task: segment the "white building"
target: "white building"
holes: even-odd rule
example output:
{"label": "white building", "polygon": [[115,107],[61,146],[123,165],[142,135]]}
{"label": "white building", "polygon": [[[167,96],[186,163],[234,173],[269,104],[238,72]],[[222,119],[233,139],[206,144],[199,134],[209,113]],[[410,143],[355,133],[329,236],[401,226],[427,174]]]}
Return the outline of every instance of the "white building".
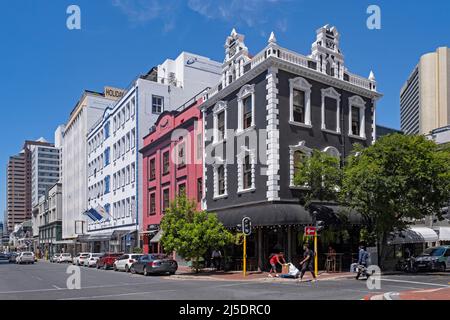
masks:
{"label": "white building", "polygon": [[[63,204],[62,209],[62,233],[63,239],[68,240],[66,244],[75,244],[75,240],[86,232],[86,218],[83,213],[87,210],[87,143],[86,138],[89,131],[103,114],[106,108],[112,105],[118,99],[106,94],[106,89],[104,93],[100,93],[89,91],[84,92],[81,98],[70,115],[69,121],[65,126],[62,145],[63,152],[62,175]],[[71,247],[67,249],[71,252],[78,249]]]}
{"label": "white building", "polygon": [[91,245],[91,250],[96,252],[129,250],[140,245],[139,238],[139,225],[142,220],[139,214],[142,210],[142,156],[138,151],[143,145],[143,138],[149,131],[161,113],[177,108],[196,95],[204,93],[205,89],[213,86],[220,80],[221,64],[201,56],[183,52],[174,60],[167,60],[161,65],[152,69],[149,73],[136,79],[120,101],[105,112],[101,121],[96,124],[88,135],[88,209],[96,210],[87,213],[89,220],[87,229],[89,236],[88,241]]}
{"label": "white building", "polygon": [[[59,149],[55,148],[53,144],[43,145],[34,144],[30,146],[30,148],[32,159],[31,163],[32,177],[31,176],[32,207],[38,204],[39,198],[46,195],[46,192],[58,182],[60,174],[60,168]],[[47,143],[42,137],[38,142]]]}

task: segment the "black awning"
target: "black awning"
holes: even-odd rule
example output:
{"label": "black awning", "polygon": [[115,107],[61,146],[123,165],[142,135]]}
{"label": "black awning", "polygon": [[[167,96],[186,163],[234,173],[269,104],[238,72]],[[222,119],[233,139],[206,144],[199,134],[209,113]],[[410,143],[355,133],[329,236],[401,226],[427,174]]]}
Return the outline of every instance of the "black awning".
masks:
{"label": "black awning", "polygon": [[[214,211],[217,215],[219,219],[225,226],[230,228],[242,223],[242,219],[246,216],[252,219],[252,226],[259,227],[278,225],[313,225],[313,219],[310,213],[305,207],[298,204],[288,204],[267,203],[255,205]],[[326,220],[328,225],[336,225],[348,223],[358,225],[362,224],[362,219],[360,215],[355,212],[350,212],[344,208],[336,205],[316,205],[315,208],[319,213],[319,219]],[[322,218],[329,217],[325,219]]]}
{"label": "black awning", "polygon": [[226,210],[215,211],[219,219],[224,225],[226,227],[235,227],[242,222],[242,220],[245,216],[251,218],[252,222],[252,226],[290,225],[308,225],[312,223],[312,219],[309,212],[302,206],[297,204],[264,204],[260,205],[257,205],[226,209]]}

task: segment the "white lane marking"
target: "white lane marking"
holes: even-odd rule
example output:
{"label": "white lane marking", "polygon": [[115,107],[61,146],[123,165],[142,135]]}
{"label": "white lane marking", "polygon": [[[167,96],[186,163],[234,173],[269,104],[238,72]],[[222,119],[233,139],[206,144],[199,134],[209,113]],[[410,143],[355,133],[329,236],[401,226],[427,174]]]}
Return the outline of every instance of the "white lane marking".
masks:
{"label": "white lane marking", "polygon": [[34,278],[40,281],[43,281],[43,279],[37,276],[33,276]]}
{"label": "white lane marking", "polygon": [[432,283],[422,282],[405,280],[391,279],[382,278],[379,280],[389,282],[407,283],[412,284],[416,284],[430,286],[445,287],[443,288],[450,287],[449,285]]}
{"label": "white lane marking", "polygon": [[59,290],[63,290],[63,289],[55,285],[51,285],[56,289]]}
{"label": "white lane marking", "polygon": [[171,290],[159,290],[147,292],[138,292],[119,294],[104,295],[96,296],[90,296],[82,297],[68,298],[56,299],[59,300],[82,300],[93,299],[108,298],[117,297],[128,296],[144,294],[148,294],[166,292],[175,292],[179,290],[173,289]]}

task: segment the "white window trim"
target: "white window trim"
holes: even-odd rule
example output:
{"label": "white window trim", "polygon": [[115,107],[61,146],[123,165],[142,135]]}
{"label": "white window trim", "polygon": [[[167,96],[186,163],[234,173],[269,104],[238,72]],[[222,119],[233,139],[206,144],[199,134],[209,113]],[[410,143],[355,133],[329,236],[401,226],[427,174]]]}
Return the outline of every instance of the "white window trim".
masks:
{"label": "white window trim", "polygon": [[[215,106],[213,110],[213,118],[214,116],[213,125],[213,145],[216,144],[220,143],[226,140],[227,140],[227,116],[228,118],[227,111],[227,106],[228,108],[227,102],[223,101],[219,101]],[[223,140],[219,140],[218,133],[219,135],[218,126],[218,115],[223,111],[224,113],[224,136]]]}
{"label": "white window trim", "polygon": [[[227,167],[226,163],[223,159],[219,158],[215,158],[217,159],[213,165],[213,170],[214,190],[214,194],[213,198],[214,200],[228,197],[227,173]],[[218,172],[218,168],[223,165],[224,167],[224,185],[225,193],[221,195],[218,194],[219,189]]]}
{"label": "white window trim", "polygon": [[[311,91],[312,85],[308,81],[301,77],[297,77],[289,80],[290,84],[290,118],[289,123],[292,125],[296,125],[304,127],[312,128],[311,115]],[[299,90],[305,92],[305,123],[298,122],[294,120],[294,90]]]}
{"label": "white window trim", "polygon": [[[340,110],[341,96],[334,88],[330,87],[329,88],[321,90],[322,94],[321,116],[322,120],[321,127],[322,130],[327,132],[340,134],[341,133],[340,122]],[[337,100],[336,121],[336,131],[331,130],[326,128],[325,117],[325,100],[327,97],[333,99]]]}
{"label": "white window trim", "polygon": [[[256,168],[256,153],[254,149],[249,149],[243,146],[241,151],[237,156],[237,161],[238,167],[237,165],[238,175],[238,194],[255,191],[256,189],[255,183],[256,175],[255,176]],[[251,167],[251,172],[252,184],[250,188],[244,189],[243,185],[244,183],[244,177],[242,167],[244,163],[244,160],[247,155],[250,155]]]}
{"label": "white window trim", "polygon": [[[349,136],[355,138],[362,139],[366,139],[365,126],[365,116],[366,104],[364,100],[359,96],[354,96],[350,98],[349,99]],[[352,130],[352,107],[356,107],[360,109],[360,135],[355,135]]]}
{"label": "white window trim", "polygon": [[235,133],[239,134],[243,132],[244,131],[243,124],[244,116],[243,118],[244,109],[243,100],[251,96],[252,100],[252,120],[251,125],[249,128],[245,129],[245,131],[253,129],[255,126],[255,85],[251,85],[247,84],[247,85],[243,86],[239,92],[237,96],[238,98],[238,125],[237,132]]}
{"label": "white window trim", "polygon": [[309,158],[312,154],[312,149],[306,147],[306,143],[305,141],[301,141],[300,143],[294,146],[289,146],[290,152],[290,188],[293,189],[305,189],[309,187],[305,186],[296,186],[294,183],[295,174],[295,170],[294,165],[295,165],[294,160],[294,154],[296,151],[300,151],[304,152]]}
{"label": "white window trim", "polygon": [[340,159],[341,158],[341,154],[337,148],[332,146],[330,146],[323,149],[323,152],[329,155],[333,156],[334,155],[330,154],[330,151],[333,151],[335,154],[336,158]]}

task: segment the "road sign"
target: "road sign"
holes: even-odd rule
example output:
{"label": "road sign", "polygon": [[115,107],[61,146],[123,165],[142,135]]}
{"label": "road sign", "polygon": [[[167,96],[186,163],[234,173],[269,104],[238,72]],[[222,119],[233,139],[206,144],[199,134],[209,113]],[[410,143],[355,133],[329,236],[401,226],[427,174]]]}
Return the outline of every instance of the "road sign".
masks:
{"label": "road sign", "polygon": [[308,236],[316,236],[316,231],[317,231],[316,227],[305,227],[305,235]]}

